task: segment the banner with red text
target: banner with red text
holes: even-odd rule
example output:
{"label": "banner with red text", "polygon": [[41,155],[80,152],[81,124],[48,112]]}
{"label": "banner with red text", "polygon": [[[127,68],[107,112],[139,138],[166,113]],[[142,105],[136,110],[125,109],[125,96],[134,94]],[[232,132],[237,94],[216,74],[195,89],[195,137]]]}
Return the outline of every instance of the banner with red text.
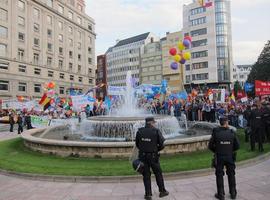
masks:
{"label": "banner with red text", "polygon": [[270,82],[265,82],[256,80],[255,83],[255,94],[258,96],[266,95],[270,95]]}

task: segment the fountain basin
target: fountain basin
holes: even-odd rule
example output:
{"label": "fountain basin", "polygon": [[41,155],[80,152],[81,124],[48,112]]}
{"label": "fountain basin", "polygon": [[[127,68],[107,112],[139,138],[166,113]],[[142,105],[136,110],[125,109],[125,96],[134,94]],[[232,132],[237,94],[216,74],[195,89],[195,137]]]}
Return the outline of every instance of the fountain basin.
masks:
{"label": "fountain basin", "polygon": [[[134,142],[130,141],[118,142],[98,142],[76,141],[68,141],[56,139],[39,138],[48,129],[32,129],[22,133],[22,137],[24,141],[24,145],[31,150],[47,154],[55,155],[65,157],[71,156],[76,157],[85,157],[108,158],[126,158],[131,156],[132,150],[134,146]],[[183,137],[167,139],[165,142],[165,149],[160,153],[163,154],[169,155],[186,152],[191,152],[203,150],[207,149],[208,142],[210,138],[210,133],[206,135],[192,136],[183,136]],[[57,127],[52,127],[53,130],[63,130],[64,126],[59,126]]]}

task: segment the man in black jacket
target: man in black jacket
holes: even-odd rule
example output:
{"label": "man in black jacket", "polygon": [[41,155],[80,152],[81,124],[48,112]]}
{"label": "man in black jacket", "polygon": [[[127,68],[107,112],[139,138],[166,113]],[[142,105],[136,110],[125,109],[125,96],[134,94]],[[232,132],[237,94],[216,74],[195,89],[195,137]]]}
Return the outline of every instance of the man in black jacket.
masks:
{"label": "man in black jacket", "polygon": [[150,200],[152,199],[151,178],[151,174],[150,167],[155,175],[157,184],[159,188],[159,193],[160,191],[159,197],[163,197],[168,195],[170,193],[165,189],[164,182],[162,172],[159,161],[159,154],[158,152],[162,150],[164,147],[164,142],[165,140],[160,131],[160,130],[154,127],[155,123],[155,121],[153,117],[149,117],[145,119],[146,123],[145,127],[139,129],[136,135],[136,145],[139,150],[139,160],[144,163],[143,178],[143,180],[145,188],[145,199]]}
{"label": "man in black jacket", "polygon": [[225,117],[220,118],[220,127],[214,129],[212,135],[211,139],[210,139],[208,148],[215,153],[216,182],[217,186],[217,192],[215,195],[216,199],[225,200],[224,182],[223,178],[224,174],[224,166],[226,166],[226,173],[228,177],[229,188],[230,196],[231,194],[231,199],[235,199],[237,194],[236,188],[235,171],[235,167],[236,152],[240,146],[239,141],[236,135],[233,131],[229,129],[228,123],[228,119]]}

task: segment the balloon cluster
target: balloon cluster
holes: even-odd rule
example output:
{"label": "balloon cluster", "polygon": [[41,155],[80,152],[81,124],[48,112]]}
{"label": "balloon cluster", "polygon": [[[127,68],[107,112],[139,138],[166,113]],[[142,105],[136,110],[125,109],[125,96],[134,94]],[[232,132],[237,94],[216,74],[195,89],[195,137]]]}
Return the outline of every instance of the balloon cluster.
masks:
{"label": "balloon cluster", "polygon": [[191,57],[191,53],[189,52],[184,52],[183,54],[183,50],[190,47],[192,40],[191,36],[185,36],[183,41],[180,41],[178,44],[179,53],[176,48],[171,48],[169,52],[172,57],[173,57],[174,60],[175,61],[170,64],[171,69],[176,70],[178,69],[179,63],[181,64],[185,64],[188,59],[189,61]]}

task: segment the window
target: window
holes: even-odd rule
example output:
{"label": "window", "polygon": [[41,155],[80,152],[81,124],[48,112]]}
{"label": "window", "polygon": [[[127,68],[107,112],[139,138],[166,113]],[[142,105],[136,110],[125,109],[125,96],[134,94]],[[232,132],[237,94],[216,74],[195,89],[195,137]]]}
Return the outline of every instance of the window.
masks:
{"label": "window", "polygon": [[41,73],[41,69],[37,68],[34,68],[34,74],[36,75],[40,75]]}
{"label": "window", "polygon": [[83,77],[79,77],[78,80],[79,82],[83,82]]}
{"label": "window", "polygon": [[20,42],[24,42],[25,38],[25,34],[20,32],[18,34],[18,38]]}
{"label": "window", "polygon": [[64,14],[64,7],[60,5],[58,5],[58,12],[62,14]]}
{"label": "window", "polygon": [[200,18],[196,18],[198,19],[191,20],[191,26],[194,26],[206,23],[206,17],[202,17]]}
{"label": "window", "polygon": [[18,87],[18,91],[21,92],[26,92],[26,88],[27,84],[23,82],[19,82]]}
{"label": "window", "polygon": [[51,29],[47,29],[47,34],[49,38],[52,38],[52,30]]}
{"label": "window", "polygon": [[62,69],[63,67],[63,60],[59,60],[58,63],[59,68]]}
{"label": "window", "polygon": [[9,89],[9,81],[0,80],[0,90],[3,91],[8,91]]}
{"label": "window", "polygon": [[215,2],[215,11],[218,12],[226,12],[226,7],[225,2]]}
{"label": "window", "polygon": [[25,19],[23,17],[19,16],[18,19],[18,25],[23,26],[24,28],[25,24]]}
{"label": "window", "polygon": [[0,56],[1,56],[5,57],[7,54],[7,45],[5,44],[1,44],[0,42]]}
{"label": "window", "polygon": [[92,39],[93,38],[89,37],[89,43],[92,44]]}
{"label": "window", "polygon": [[92,69],[89,68],[88,70],[88,74],[92,74]]}
{"label": "window", "polygon": [[201,62],[199,63],[193,63],[192,65],[192,69],[199,69],[208,68],[208,62]]}
{"label": "window", "polygon": [[8,29],[6,27],[0,26],[0,38],[7,38]]}
{"label": "window", "polygon": [[91,54],[92,52],[92,50],[89,46],[88,48],[88,53]]}
{"label": "window", "polygon": [[73,65],[72,63],[69,63],[69,71],[72,71]]}
{"label": "window", "polygon": [[190,77],[190,75],[186,75],[186,83],[190,83],[191,82]]}
{"label": "window", "polygon": [[47,17],[47,21],[48,25],[52,25],[52,17],[48,15]]}
{"label": "window", "polygon": [[190,11],[192,16],[193,15],[199,14],[205,12],[206,12],[206,7],[201,7],[193,9]]}
{"label": "window", "polygon": [[23,61],[24,59],[24,50],[22,49],[18,49],[18,60]]}
{"label": "window", "polygon": [[193,74],[192,76],[192,80],[207,80],[208,78],[208,73],[203,73],[201,74]]}
{"label": "window", "polygon": [[4,63],[0,62],[0,71],[1,69],[4,70],[8,70],[9,64],[10,63]]}
{"label": "window", "polygon": [[52,51],[52,44],[51,43],[47,43],[47,45],[48,51]]}
{"label": "window", "polygon": [[26,66],[24,65],[19,65],[18,68],[18,72],[25,73],[26,73]]}
{"label": "window", "polygon": [[73,56],[73,52],[71,51],[69,51],[69,57],[72,58]]}
{"label": "window", "polygon": [[78,54],[78,61],[81,61],[81,54]]}
{"label": "window", "polygon": [[216,38],[217,46],[226,46],[227,44],[227,37],[225,36],[220,36],[219,34]]}
{"label": "window", "polygon": [[59,47],[59,54],[62,55],[63,55],[63,47]]}
{"label": "window", "polygon": [[8,20],[8,16],[7,11],[1,8],[0,9],[0,20],[6,22]]}
{"label": "window", "polygon": [[52,7],[53,7],[53,0],[47,0],[46,2],[47,6]]}
{"label": "window", "polygon": [[72,20],[73,18],[73,13],[69,11],[68,14],[68,18]]}
{"label": "window", "polygon": [[34,24],[34,30],[35,32],[39,32],[40,28],[39,24],[35,23]]}
{"label": "window", "polygon": [[73,81],[74,80],[74,76],[72,75],[70,75],[70,80]]}
{"label": "window", "polygon": [[33,11],[34,19],[39,19],[40,17],[40,11],[36,8],[35,7]]}
{"label": "window", "polygon": [[224,47],[217,47],[217,57],[228,57],[228,49]]}
{"label": "window", "polygon": [[77,17],[77,22],[80,26],[82,23],[82,19],[79,17]]}
{"label": "window", "polygon": [[92,64],[92,58],[88,58],[88,63],[91,64]]}
{"label": "window", "polygon": [[192,41],[192,45],[193,49],[195,47],[203,46],[207,45],[207,39],[202,39],[204,40]]}
{"label": "window", "polygon": [[48,66],[52,66],[52,58],[51,57],[47,57],[47,64]]}
{"label": "window", "polygon": [[39,62],[39,54],[38,53],[34,53],[33,56],[33,60],[34,64],[38,64]]}
{"label": "window", "polygon": [[63,42],[63,35],[61,34],[59,34],[58,38],[60,42]]}
{"label": "window", "polygon": [[60,73],[59,76],[60,79],[64,79],[64,73]]}
{"label": "window", "polygon": [[72,34],[73,34],[73,29],[70,25],[68,28],[69,33]]}
{"label": "window", "polygon": [[216,22],[217,24],[221,23],[222,24],[223,23],[227,23],[227,17],[226,13],[217,13],[216,16]]}
{"label": "window", "polygon": [[78,65],[78,73],[82,72],[81,71],[81,65]]}
{"label": "window", "polygon": [[79,51],[81,48],[81,43],[79,41],[78,46]]}
{"label": "window", "polygon": [[48,77],[53,77],[54,76],[54,72],[52,71],[48,71]]}
{"label": "window", "polygon": [[73,41],[74,40],[70,39],[67,41],[69,42],[69,46],[72,47],[73,45]]}
{"label": "window", "polygon": [[207,57],[208,55],[208,51],[199,51],[201,52],[196,52],[192,53],[192,58],[194,58]]}
{"label": "window", "polygon": [[39,45],[39,39],[38,38],[34,38],[34,46],[38,47]]}
{"label": "window", "polygon": [[90,24],[88,24],[88,28],[91,32],[92,30],[92,25]]}
{"label": "window", "polygon": [[207,28],[205,28],[196,30],[190,32],[192,37],[196,36],[203,35],[207,34]]}
{"label": "window", "polygon": [[64,94],[65,88],[63,87],[59,87],[59,94]]}
{"label": "window", "polygon": [[34,92],[37,93],[41,93],[41,84],[34,84]]}
{"label": "window", "polygon": [[227,34],[227,26],[226,26],[223,24],[219,24],[217,25],[216,26],[216,31],[217,35],[222,35]]}
{"label": "window", "polygon": [[89,84],[92,84],[93,83],[93,79],[89,79]]}
{"label": "window", "polygon": [[58,25],[60,30],[63,30],[63,22],[60,22],[59,20]]}
{"label": "window", "polygon": [[190,64],[186,65],[185,66],[186,71],[189,71],[190,69]]}
{"label": "window", "polygon": [[25,9],[25,4],[22,0],[18,0],[18,6],[19,10],[24,11]]}

